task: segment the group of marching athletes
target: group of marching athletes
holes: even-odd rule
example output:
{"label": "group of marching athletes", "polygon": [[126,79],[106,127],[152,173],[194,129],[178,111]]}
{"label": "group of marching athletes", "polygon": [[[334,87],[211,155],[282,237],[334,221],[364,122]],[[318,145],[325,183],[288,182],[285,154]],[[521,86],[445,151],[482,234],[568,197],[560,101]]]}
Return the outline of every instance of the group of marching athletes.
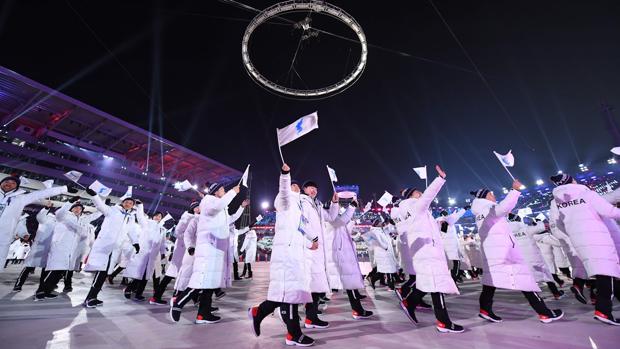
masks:
{"label": "group of marching athletes", "polygon": [[[490,322],[501,322],[502,318],[492,310],[496,288],[521,291],[541,322],[548,323],[561,319],[565,313],[559,309],[550,309],[539,295],[539,284],[546,284],[555,299],[563,298],[562,281],[555,272],[559,269],[574,281],[570,289],[580,303],[588,303],[583,289],[588,286],[593,290],[594,318],[606,324],[620,325],[612,314],[612,299],[620,295],[620,229],[616,221],[620,219],[620,189],[601,196],[564,173],[550,178],[556,186],[550,206],[549,225],[543,222],[527,225],[511,213],[517,205],[522,185],[517,179],[503,200],[498,202],[493,192],[485,188],[472,191],[471,205],[451,213],[443,212],[435,219],[430,207],[446,181],[446,173],[436,165],[437,176],[425,190],[406,188],[392,201],[390,214],[382,213],[363,236],[369,246],[374,268],[368,277],[373,285],[384,274],[389,288],[394,290],[401,308],[408,319],[417,324],[416,308],[433,308],[437,331],[445,333],[460,333],[465,329],[450,319],[445,294],[458,294],[464,269],[472,279],[480,278],[482,286],[478,316]],[[298,306],[304,305],[304,328],[325,329],[330,324],[320,317],[319,305],[329,301],[327,295],[333,290],[346,291],[353,319],[369,319],[374,313],[364,308],[360,291],[365,287],[352,234],[358,202],[354,192],[333,193],[331,200],[325,203],[318,201],[318,185],[310,180],[302,184],[292,179],[289,166],[285,163],[281,169],[278,194],[275,199],[276,221],[270,267],[269,288],[265,302],[247,309],[256,336],[260,335],[261,321],[276,310],[287,327],[286,345],[311,346],[315,341],[302,333]],[[97,213],[87,214],[76,195],[54,213],[47,207],[37,214],[39,226],[30,259],[16,282],[14,290],[19,292],[28,274],[38,267],[44,268],[35,297],[37,301],[56,297],[54,287],[88,256],[82,270],[95,274],[83,306],[91,308],[103,305],[98,296],[111,271],[121,269],[131,281],[124,290],[125,298],[143,302],[147,279],[161,275],[161,261],[166,251],[166,229],[161,211],[146,217],[142,202],[127,196],[117,205],[106,204],[93,190],[87,192],[96,207]],[[223,296],[234,279],[238,279],[238,235],[247,234],[243,248],[253,261],[256,254],[256,235],[247,228],[236,229],[234,225],[250,202],[245,199],[233,215],[228,207],[241,190],[238,185],[226,191],[224,183],[211,183],[199,202],[192,202],[175,227],[176,242],[165,275],[154,283],[154,293],[148,303],[155,305],[170,305],[169,315],[174,322],[179,322],[184,306],[190,301],[198,303],[195,324],[215,323],[221,320],[212,301]],[[64,186],[27,193],[19,189],[19,177],[5,177],[0,183],[1,225],[15,231],[24,206],[45,198],[78,190]],[[455,224],[468,210],[475,216],[477,238],[457,236]],[[5,234],[0,242],[0,251],[6,256],[13,237]],[[162,297],[173,279],[175,294],[168,303]],[[97,237],[93,242],[93,220],[104,216]],[[422,299],[429,292],[433,305],[426,304]],[[253,272],[248,265],[249,278]]]}

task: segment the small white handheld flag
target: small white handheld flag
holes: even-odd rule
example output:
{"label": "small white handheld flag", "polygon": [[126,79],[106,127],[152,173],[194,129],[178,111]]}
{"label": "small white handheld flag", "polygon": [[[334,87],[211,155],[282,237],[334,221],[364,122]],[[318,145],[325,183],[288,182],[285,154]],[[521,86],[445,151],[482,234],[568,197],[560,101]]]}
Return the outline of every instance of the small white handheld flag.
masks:
{"label": "small white handheld flag", "polygon": [[19,178],[20,180],[20,184],[23,185],[27,185],[31,183],[31,182],[28,178],[21,176]]}
{"label": "small white handheld flag", "polygon": [[107,187],[98,181],[96,179],[89,187],[89,189],[91,189],[96,192],[99,196],[106,197],[111,193],[112,189]]}
{"label": "small white handheld flag", "polygon": [[54,180],[52,179],[48,180],[47,180],[41,183],[45,186],[44,187],[49,189],[50,188],[53,186]]}
{"label": "small white handheld flag", "polygon": [[513,155],[510,149],[507,154],[503,155],[498,153],[494,151],[493,152],[504,167],[513,167],[514,165],[515,160]]}
{"label": "small white handheld flag", "polygon": [[326,166],[327,168],[330,179],[333,182],[338,182],[337,176],[335,170],[331,168],[328,166]]}
{"label": "small white handheld flag", "polygon": [[260,222],[263,218],[263,217],[262,215],[258,215],[256,218],[256,222]]}
{"label": "small white handheld flag", "polygon": [[249,171],[250,166],[249,164],[246,168],[246,169],[241,178],[240,184],[241,184],[247,188],[248,187],[248,183]]}
{"label": "small white handheld flag", "polygon": [[522,218],[533,213],[531,208],[530,207],[526,207],[528,208],[519,209],[517,215]]}
{"label": "small white handheld flag", "polygon": [[174,187],[179,191],[186,191],[190,189],[193,189],[193,185],[187,180],[182,181],[184,182],[179,182],[175,183]]}
{"label": "small white handheld flag", "polygon": [[128,188],[124,195],[120,197],[121,201],[126,198],[131,198],[133,196],[132,189],[133,188],[132,186],[128,186]]}
{"label": "small white handheld flag", "polygon": [[318,115],[316,111],[314,113],[304,116],[293,123],[281,129],[277,129],[277,133],[278,143],[280,147],[285,145],[297,139],[313,130],[318,128]]}
{"label": "small white handheld flag", "polygon": [[423,167],[419,167],[413,168],[413,169],[420,178],[421,179],[427,179],[427,167],[425,166],[421,166]]}
{"label": "small white handheld flag", "polygon": [[78,171],[73,170],[64,174],[66,177],[72,181],[77,183],[77,182],[80,178],[82,175],[82,173]]}
{"label": "small white handheld flag", "polygon": [[547,218],[543,213],[539,213],[536,217],[536,219],[537,219],[541,221],[547,220],[545,219]]}
{"label": "small white handheld flag", "polygon": [[385,208],[388,204],[392,202],[392,201],[393,196],[388,192],[386,190],[382,197],[376,202],[380,205]]}
{"label": "small white handheld flag", "polygon": [[620,155],[620,147],[615,147],[611,149],[611,152],[616,155]]}

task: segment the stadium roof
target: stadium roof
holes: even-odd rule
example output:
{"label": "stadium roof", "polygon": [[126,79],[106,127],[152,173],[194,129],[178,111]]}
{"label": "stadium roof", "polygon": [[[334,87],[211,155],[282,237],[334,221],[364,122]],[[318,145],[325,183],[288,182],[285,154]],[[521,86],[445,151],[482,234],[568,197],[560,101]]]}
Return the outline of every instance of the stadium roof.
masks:
{"label": "stadium roof", "polygon": [[[171,177],[205,182],[239,177],[241,172],[168,140],[152,134],[145,130],[25,77],[0,65],[0,126],[26,125],[36,130],[36,136],[48,135],[66,142],[110,156],[130,161],[146,172],[157,174],[164,172],[167,177]],[[163,146],[164,159],[162,172],[160,142]],[[151,143],[149,152],[149,136]],[[147,158],[149,166],[146,170]]]}

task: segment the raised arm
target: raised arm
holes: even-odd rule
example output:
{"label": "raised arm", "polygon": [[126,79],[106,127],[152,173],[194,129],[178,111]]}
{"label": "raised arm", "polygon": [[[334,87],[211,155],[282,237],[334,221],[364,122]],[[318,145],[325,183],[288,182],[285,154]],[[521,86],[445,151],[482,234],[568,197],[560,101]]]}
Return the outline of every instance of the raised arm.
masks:
{"label": "raised arm", "polygon": [[195,248],[196,244],[196,234],[198,219],[198,217],[193,217],[191,218],[190,218],[186,228],[183,234],[183,238],[186,248]]}
{"label": "raised arm", "polygon": [[274,207],[279,211],[284,211],[288,210],[291,204],[292,193],[291,188],[291,179],[290,172],[286,171],[282,171],[279,182],[279,189],[278,194],[274,202]]}
{"label": "raised arm", "polygon": [[49,208],[45,207],[44,207],[37,213],[36,218],[39,224],[46,224],[48,220],[48,218]]}
{"label": "raised arm", "polygon": [[206,215],[215,216],[219,212],[225,209],[236,196],[238,192],[234,189],[238,187],[236,187],[227,192],[222,198],[218,198],[214,196],[210,195],[205,196],[201,203],[201,211],[205,211]]}
{"label": "raised arm", "polygon": [[95,195],[90,198],[93,202],[98,211],[102,213],[106,217],[110,215],[111,211],[111,207],[105,204],[99,195]]}
{"label": "raised arm", "polygon": [[350,205],[342,214],[338,214],[335,220],[333,221],[339,224],[345,225],[349,223],[353,217],[356,209],[354,206]]}
{"label": "raised arm", "polygon": [[447,180],[439,176],[433,180],[420,197],[415,203],[414,208],[417,212],[428,210],[433,201]]}
{"label": "raised arm", "polygon": [[65,202],[55,213],[55,214],[57,221],[61,221],[64,223],[67,219],[68,213],[69,215],[69,210],[73,203],[69,202]]}
{"label": "raised arm", "polygon": [[57,187],[54,187],[41,190],[34,191],[27,194],[21,195],[20,199],[25,206],[37,201],[42,200],[46,198],[66,193],[68,192],[67,186],[61,186]]}
{"label": "raised arm", "polygon": [[454,225],[466,212],[466,210],[462,208],[458,210],[447,216],[445,220],[449,225]]}
{"label": "raised arm", "polygon": [[518,202],[521,193],[517,190],[513,189],[506,195],[507,196],[494,207],[496,216],[506,216],[514,209]]}
{"label": "raised arm", "polygon": [[229,223],[231,224],[236,222],[242,215],[245,209],[245,205],[244,207],[242,203],[242,205],[240,205],[236,212],[230,217],[230,219]]}

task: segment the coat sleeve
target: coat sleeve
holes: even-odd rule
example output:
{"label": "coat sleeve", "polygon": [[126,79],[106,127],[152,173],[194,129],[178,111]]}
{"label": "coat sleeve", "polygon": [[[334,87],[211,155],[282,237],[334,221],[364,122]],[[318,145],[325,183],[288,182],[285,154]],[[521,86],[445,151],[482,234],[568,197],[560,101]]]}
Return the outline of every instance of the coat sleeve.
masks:
{"label": "coat sleeve", "polygon": [[235,229],[235,237],[246,234],[250,229],[249,226],[241,229]]}
{"label": "coat sleeve", "polygon": [[67,186],[59,186],[31,192],[30,193],[21,195],[20,199],[25,207],[26,206],[32,203],[46,198],[51,197],[62,194],[67,193]]}
{"label": "coat sleeve", "polygon": [[452,225],[454,224],[465,214],[466,210],[462,208],[454,212],[446,217],[445,221],[449,224]]}
{"label": "coat sleeve", "polygon": [[549,233],[544,233],[546,234],[535,234],[533,237],[536,242],[556,247],[562,247],[562,246],[558,239]]}
{"label": "coat sleeve", "polygon": [[342,214],[338,214],[334,222],[340,225],[347,225],[351,220],[352,219],[355,212],[355,207],[351,206],[349,206]]}
{"label": "coat sleeve", "polygon": [[429,209],[431,204],[441,189],[444,184],[445,184],[446,180],[438,176],[431,183],[426,189],[420,197],[415,203],[414,209],[417,212],[425,211]]}
{"label": "coat sleeve", "polygon": [[505,216],[513,210],[517,204],[521,193],[519,191],[512,189],[506,196],[502,201],[495,205],[495,212],[496,216]]}
{"label": "coat sleeve", "polygon": [[246,250],[248,246],[248,243],[250,239],[246,236],[240,249],[241,252],[242,250],[242,252]]}
{"label": "coat sleeve", "polygon": [[339,214],[339,209],[340,205],[337,203],[330,202],[330,206],[327,210],[321,207],[322,210],[325,218],[323,219],[327,222],[333,222],[338,218]]}
{"label": "coat sleeve", "polygon": [[281,211],[285,211],[289,209],[291,203],[290,201],[292,196],[291,193],[291,179],[290,172],[286,174],[281,174],[279,182],[279,189],[278,194],[274,203],[275,209]]}
{"label": "coat sleeve", "polygon": [[389,241],[386,241],[385,238],[385,232],[380,232],[382,233],[376,234],[376,243],[382,248],[386,250],[388,249],[388,247],[387,243],[389,243]]}
{"label": "coat sleeve", "polygon": [[69,215],[69,210],[72,204],[73,203],[67,202],[66,201],[55,213],[55,214],[57,221],[60,221],[64,223],[67,219],[68,213]]}
{"label": "coat sleeve", "polygon": [[148,220],[144,212],[144,208],[143,204],[138,204],[140,205],[136,205],[136,217],[138,221],[138,224],[146,231],[148,228]]}
{"label": "coat sleeve", "polygon": [[243,213],[245,208],[243,206],[239,206],[239,207],[235,213],[231,216],[230,215],[230,219],[229,223],[231,224],[235,222],[241,217]]}
{"label": "coat sleeve", "polygon": [[197,229],[198,217],[194,217],[189,220],[189,221],[185,230],[183,234],[183,237],[186,248],[195,248],[196,246],[196,233]]}
{"label": "coat sleeve", "polygon": [[204,206],[204,210],[205,214],[211,216],[215,216],[219,212],[225,209],[236,196],[237,194],[232,188],[221,198],[216,197],[208,195],[203,198]]}
{"label": "coat sleeve", "polygon": [[588,191],[586,195],[588,197],[591,207],[602,217],[610,218],[615,219],[620,219],[620,210],[603,198],[600,195],[593,191]]}
{"label": "coat sleeve", "polygon": [[166,241],[167,243],[166,235],[164,234],[162,234],[161,240],[162,240],[160,244],[160,254],[166,254]]}
{"label": "coat sleeve", "polygon": [[49,210],[50,209],[44,208],[43,208],[37,213],[36,218],[38,223],[40,224],[44,224],[46,223],[48,218],[47,217]]}
{"label": "coat sleeve", "polygon": [[99,211],[106,217],[110,215],[110,213],[111,207],[109,206],[104,203],[99,195],[96,195],[90,198],[93,202],[98,211]]}

